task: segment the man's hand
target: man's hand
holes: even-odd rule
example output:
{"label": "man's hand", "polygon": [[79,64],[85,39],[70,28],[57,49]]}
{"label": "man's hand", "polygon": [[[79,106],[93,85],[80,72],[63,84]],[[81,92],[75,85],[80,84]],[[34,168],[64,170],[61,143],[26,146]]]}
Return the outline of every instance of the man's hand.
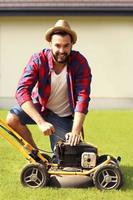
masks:
{"label": "man's hand", "polygon": [[75,146],[80,143],[81,139],[81,135],[73,133],[74,132],[70,132],[66,134],[65,137],[67,141],[67,143],[71,146]]}
{"label": "man's hand", "polygon": [[32,101],[28,101],[22,104],[22,109],[36,122],[39,128],[45,136],[46,135],[52,135],[55,131],[55,129],[53,125],[52,124],[45,121],[40,114],[36,109]]}
{"label": "man's hand", "polygon": [[75,146],[80,143],[81,139],[81,132],[83,124],[85,118],[85,114],[79,112],[75,112],[74,117],[73,125],[72,130],[71,132],[66,134],[66,139],[71,146]]}
{"label": "man's hand", "polygon": [[55,130],[54,126],[52,124],[45,121],[44,121],[40,123],[38,123],[38,126],[41,131],[44,135],[50,135],[54,134]]}

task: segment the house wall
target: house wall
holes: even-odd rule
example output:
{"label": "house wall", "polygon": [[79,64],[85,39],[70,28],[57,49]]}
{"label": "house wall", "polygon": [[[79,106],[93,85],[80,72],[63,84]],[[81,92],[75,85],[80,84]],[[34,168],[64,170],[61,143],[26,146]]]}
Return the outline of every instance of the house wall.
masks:
{"label": "house wall", "polygon": [[92,83],[92,90],[91,94],[92,100],[92,108],[99,104],[105,106],[105,101],[108,108],[111,102],[115,102],[115,98],[117,100],[116,107],[122,104],[123,108],[127,103],[129,107],[133,107],[133,88],[132,90],[133,80],[132,76],[133,72],[133,61],[132,57],[133,47],[133,17],[99,16],[65,17],[47,17],[43,16],[31,17],[6,17],[0,17],[0,108],[9,107],[14,103],[14,97],[15,89],[23,68],[32,54],[45,47],[49,47],[49,45],[44,38],[44,34],[47,29],[53,26],[56,20],[60,18],[68,20],[71,26],[78,34],[78,40],[76,44],[73,48],[79,51],[86,56],[91,67],[93,76]]}

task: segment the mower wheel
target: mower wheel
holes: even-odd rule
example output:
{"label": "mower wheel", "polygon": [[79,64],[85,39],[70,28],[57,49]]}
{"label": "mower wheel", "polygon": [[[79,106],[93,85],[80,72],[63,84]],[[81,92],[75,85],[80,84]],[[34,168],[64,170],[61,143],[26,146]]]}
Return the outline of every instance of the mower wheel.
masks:
{"label": "mower wheel", "polygon": [[22,173],[21,171],[20,179],[23,186],[26,186],[32,188],[36,188],[43,187],[47,185],[48,181],[49,178],[48,173],[44,165],[43,165],[39,163],[35,164],[29,164],[23,168]]}
{"label": "mower wheel", "polygon": [[121,187],[123,183],[123,179],[122,174],[119,167],[115,165],[106,165],[101,167],[94,173],[93,180],[94,184],[96,187],[97,188],[101,190],[107,190],[116,189],[120,189],[120,187]]}

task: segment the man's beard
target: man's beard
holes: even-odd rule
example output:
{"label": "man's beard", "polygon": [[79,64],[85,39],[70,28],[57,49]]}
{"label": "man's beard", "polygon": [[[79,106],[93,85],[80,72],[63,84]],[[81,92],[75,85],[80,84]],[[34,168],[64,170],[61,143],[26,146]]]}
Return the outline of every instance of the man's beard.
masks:
{"label": "man's beard", "polygon": [[53,56],[56,62],[58,63],[62,63],[62,64],[67,62],[69,55],[66,53],[57,53],[59,52],[55,53],[55,55],[53,52]]}

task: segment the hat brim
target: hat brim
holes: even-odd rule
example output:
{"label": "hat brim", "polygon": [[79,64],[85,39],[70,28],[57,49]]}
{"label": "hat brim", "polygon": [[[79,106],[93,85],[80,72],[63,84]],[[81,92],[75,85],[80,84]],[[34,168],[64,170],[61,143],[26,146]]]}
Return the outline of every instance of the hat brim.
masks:
{"label": "hat brim", "polygon": [[75,33],[76,32],[70,29],[64,28],[66,27],[56,26],[58,27],[54,27],[49,29],[48,30],[45,34],[45,38],[49,43],[51,40],[51,36],[54,32],[58,31],[62,31],[67,33],[71,35],[73,44],[75,44],[77,40],[77,34]]}

